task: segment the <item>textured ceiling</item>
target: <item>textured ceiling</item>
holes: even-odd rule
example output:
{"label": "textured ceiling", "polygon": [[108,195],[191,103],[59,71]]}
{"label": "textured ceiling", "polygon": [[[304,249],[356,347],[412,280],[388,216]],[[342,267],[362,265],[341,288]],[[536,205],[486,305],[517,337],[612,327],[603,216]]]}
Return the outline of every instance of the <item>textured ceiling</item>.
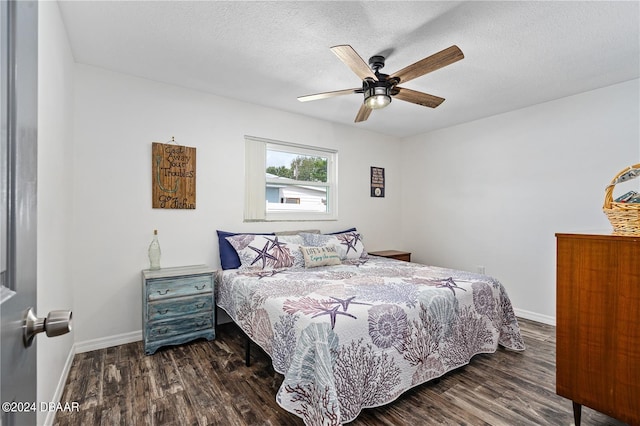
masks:
{"label": "textured ceiling", "polygon": [[[403,138],[640,77],[640,2],[438,2],[430,1],[320,2],[168,1],[156,2],[106,1],[58,1],[76,62],[194,89]],[[456,43],[465,54],[465,59],[409,82],[402,86],[446,98],[436,110],[396,100],[383,110],[374,111],[365,123],[353,123],[363,96],[355,94],[304,103],[297,101],[297,96],[361,86],[360,79],[328,49],[338,44],[350,44],[365,61],[376,53],[388,57],[383,72],[391,73]]]}

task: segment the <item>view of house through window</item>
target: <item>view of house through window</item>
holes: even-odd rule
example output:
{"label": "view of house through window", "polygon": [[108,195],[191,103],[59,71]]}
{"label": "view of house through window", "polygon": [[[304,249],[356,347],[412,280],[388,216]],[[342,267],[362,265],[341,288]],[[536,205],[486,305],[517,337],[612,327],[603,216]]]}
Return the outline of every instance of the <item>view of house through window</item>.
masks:
{"label": "view of house through window", "polygon": [[267,146],[266,157],[266,206],[267,212],[301,211],[312,212],[327,212],[327,170],[328,160],[326,156],[312,156],[283,151],[280,149],[276,150]]}
{"label": "view of house through window", "polygon": [[337,152],[332,150],[246,136],[246,154],[247,188],[245,212],[245,220],[319,220],[336,219],[336,168]]}

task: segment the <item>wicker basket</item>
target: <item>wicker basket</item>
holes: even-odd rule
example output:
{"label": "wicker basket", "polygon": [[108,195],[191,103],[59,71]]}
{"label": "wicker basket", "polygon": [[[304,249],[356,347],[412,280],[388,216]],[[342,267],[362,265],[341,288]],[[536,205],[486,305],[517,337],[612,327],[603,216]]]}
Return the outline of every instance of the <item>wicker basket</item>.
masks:
{"label": "wicker basket", "polygon": [[606,214],[614,229],[614,233],[625,235],[640,235],[640,203],[622,203],[613,201],[613,192],[615,185],[620,182],[616,182],[622,175],[631,170],[640,168],[640,163],[626,168],[618,173],[607,187],[605,191],[605,198],[603,208],[604,213]]}

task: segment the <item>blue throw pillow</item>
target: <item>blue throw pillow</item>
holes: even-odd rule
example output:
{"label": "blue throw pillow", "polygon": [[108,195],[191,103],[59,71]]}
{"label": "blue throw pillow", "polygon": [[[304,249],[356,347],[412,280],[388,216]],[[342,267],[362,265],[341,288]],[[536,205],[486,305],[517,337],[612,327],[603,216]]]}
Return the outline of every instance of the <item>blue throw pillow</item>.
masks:
{"label": "blue throw pillow", "polygon": [[331,233],[330,233],[324,235],[334,235],[346,233],[351,232],[355,232],[357,231],[355,227],[353,227],[345,230]]}
{"label": "blue throw pillow", "polygon": [[228,237],[242,234],[265,235],[275,235],[272,233],[234,233],[218,230],[217,231],[219,242],[219,250],[221,266],[223,270],[230,269],[236,269],[240,267],[241,263],[238,255],[235,249],[225,238]]}

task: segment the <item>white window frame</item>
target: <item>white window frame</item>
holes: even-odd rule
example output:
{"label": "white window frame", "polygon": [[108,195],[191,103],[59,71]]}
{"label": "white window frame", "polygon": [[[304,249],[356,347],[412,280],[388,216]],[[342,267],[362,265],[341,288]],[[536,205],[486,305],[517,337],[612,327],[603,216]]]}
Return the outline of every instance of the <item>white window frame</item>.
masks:
{"label": "white window frame", "polygon": [[[337,165],[338,151],[336,150],[268,139],[245,135],[245,201],[244,222],[269,221],[320,221],[337,220],[337,191],[338,187],[337,176]],[[267,212],[266,187],[268,180],[266,176],[266,150],[276,150],[310,156],[323,157],[327,158],[327,181],[321,184],[299,181],[288,182],[293,185],[320,186],[327,187],[327,212]]]}

